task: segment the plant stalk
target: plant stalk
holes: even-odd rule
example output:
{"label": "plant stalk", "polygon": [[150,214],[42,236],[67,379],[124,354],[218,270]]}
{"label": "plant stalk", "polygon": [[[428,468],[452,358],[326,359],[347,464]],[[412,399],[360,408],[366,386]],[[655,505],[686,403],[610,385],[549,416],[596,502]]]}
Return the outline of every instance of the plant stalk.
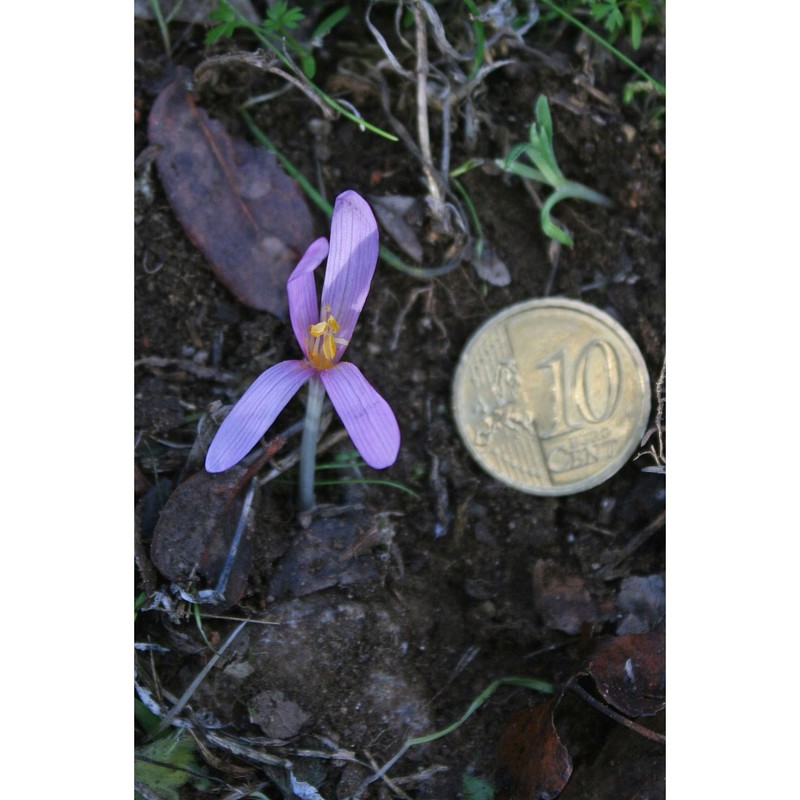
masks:
{"label": "plant stalk", "polygon": [[317,444],[319,436],[321,415],[325,397],[325,390],[320,378],[314,374],[308,384],[308,395],[305,418],[300,451],[299,476],[300,505],[301,511],[310,511],[314,506],[314,479]]}
{"label": "plant stalk", "polygon": [[430,139],[427,99],[427,78],[429,69],[427,43],[427,32],[422,8],[418,0],[414,1],[412,7],[415,24],[415,39],[417,59],[416,68],[416,85],[417,125],[420,149],[422,154],[423,168],[431,197],[440,205],[443,201],[443,195],[433,170],[433,163]]}

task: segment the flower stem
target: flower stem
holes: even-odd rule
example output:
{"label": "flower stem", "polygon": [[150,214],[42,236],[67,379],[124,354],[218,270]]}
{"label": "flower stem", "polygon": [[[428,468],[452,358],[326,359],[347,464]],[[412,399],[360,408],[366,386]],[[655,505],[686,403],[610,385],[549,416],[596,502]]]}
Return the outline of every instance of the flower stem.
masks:
{"label": "flower stem", "polygon": [[321,414],[325,396],[325,389],[320,379],[315,374],[309,382],[306,412],[301,444],[299,471],[300,505],[302,511],[310,510],[315,506],[314,495],[314,480],[316,453],[319,434]]}

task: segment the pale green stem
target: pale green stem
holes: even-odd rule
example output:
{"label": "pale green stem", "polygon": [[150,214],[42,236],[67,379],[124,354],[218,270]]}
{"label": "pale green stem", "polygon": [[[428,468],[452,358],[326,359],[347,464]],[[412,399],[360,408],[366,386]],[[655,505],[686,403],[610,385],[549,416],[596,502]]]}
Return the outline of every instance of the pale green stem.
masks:
{"label": "pale green stem", "polygon": [[319,436],[321,414],[325,396],[324,386],[318,376],[314,375],[309,382],[306,412],[301,444],[299,471],[300,511],[310,511],[314,506],[314,478],[317,444]]}

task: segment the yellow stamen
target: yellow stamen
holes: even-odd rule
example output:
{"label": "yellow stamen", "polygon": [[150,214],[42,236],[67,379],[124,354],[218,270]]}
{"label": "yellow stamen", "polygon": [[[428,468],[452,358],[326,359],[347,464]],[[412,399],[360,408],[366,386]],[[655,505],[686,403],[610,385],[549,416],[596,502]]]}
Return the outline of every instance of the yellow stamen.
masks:
{"label": "yellow stamen", "polygon": [[325,357],[332,361],[336,352],[336,345],[332,334],[328,333],[323,338],[322,350]]}
{"label": "yellow stamen", "polygon": [[320,370],[330,368],[333,364],[337,350],[337,345],[346,346],[348,341],[334,335],[339,331],[340,327],[333,316],[329,313],[330,309],[326,307],[327,318],[315,324],[310,324],[308,328],[310,336],[307,349],[309,360],[316,369]]}

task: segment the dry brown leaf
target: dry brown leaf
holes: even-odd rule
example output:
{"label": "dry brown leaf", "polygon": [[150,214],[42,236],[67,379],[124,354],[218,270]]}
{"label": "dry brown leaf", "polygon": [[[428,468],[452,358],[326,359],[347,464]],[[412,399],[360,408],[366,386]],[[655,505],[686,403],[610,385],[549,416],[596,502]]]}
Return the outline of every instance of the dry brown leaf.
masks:
{"label": "dry brown leaf", "polygon": [[204,255],[221,282],[243,303],[283,318],[287,317],[286,280],[314,236],[313,221],[298,186],[278,166],[275,156],[264,149],[230,136],[220,122],[212,119],[197,105],[189,88],[189,70],[180,68],[174,79],[159,95],[150,114],[149,127],[150,143],[161,147],[156,160],[160,178],[174,212],[188,236]]}
{"label": "dry brown leaf", "polygon": [[646,633],[614,637],[600,642],[588,662],[585,673],[592,676],[602,697],[609,703],[630,717],[652,716],[665,707],[665,637],[663,633]]}
{"label": "dry brown leaf", "polygon": [[508,285],[511,281],[510,273],[506,264],[491,247],[485,245],[480,255],[476,253],[472,256],[471,261],[479,277],[492,285],[500,287]]}
{"label": "dry brown leaf", "polygon": [[423,263],[423,249],[419,239],[419,233],[421,229],[424,215],[424,211],[419,200],[415,198],[406,196],[382,196],[370,195],[369,200],[381,225],[397,244],[403,252],[417,264]]}
{"label": "dry brown leaf", "polygon": [[[186,588],[191,588],[189,582],[197,584],[197,588],[213,588],[223,568],[242,510],[242,494],[239,490],[247,469],[237,466],[223,473],[213,474],[201,471],[177,487],[164,506],[154,532],[151,553],[153,563],[162,575]],[[239,546],[224,596],[226,606],[230,606],[243,596],[252,561],[250,538],[253,516],[250,515],[245,534]]]}
{"label": "dry brown leaf", "polygon": [[510,719],[498,744],[496,759],[496,800],[545,800],[557,797],[567,783],[572,773],[572,761],[556,730],[553,719],[553,713],[561,698],[559,694],[548,701],[517,713]]}

